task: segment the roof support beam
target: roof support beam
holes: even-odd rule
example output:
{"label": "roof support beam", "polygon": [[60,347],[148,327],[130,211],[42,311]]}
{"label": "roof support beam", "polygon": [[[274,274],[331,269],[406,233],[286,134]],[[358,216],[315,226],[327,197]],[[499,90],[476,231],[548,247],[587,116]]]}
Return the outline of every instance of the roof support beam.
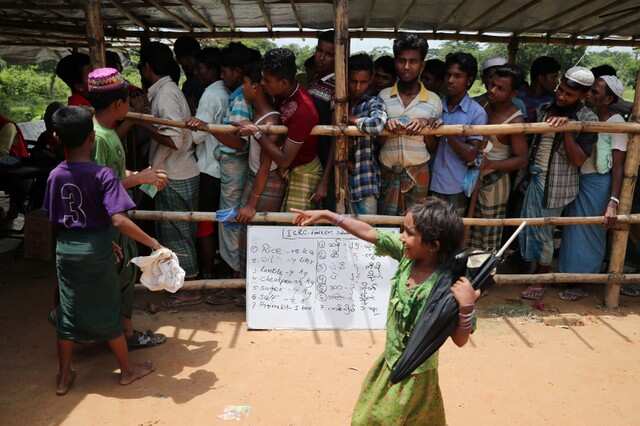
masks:
{"label": "roof support beam", "polygon": [[293,12],[300,31],[302,32],[303,30],[303,24],[296,5],[294,0],[290,0],[291,7]]}
{"label": "roof support beam", "polygon": [[91,65],[93,69],[98,68],[106,67],[105,43],[104,30],[101,11],[101,0],[87,0],[85,8],[87,39],[89,47],[89,54],[91,61]]}
{"label": "roof support beam", "polygon": [[606,26],[611,23],[618,22],[622,19],[624,19],[624,17],[617,16],[614,18],[612,18],[586,28],[585,28],[575,31],[576,34],[589,34],[594,30],[601,27]]}
{"label": "roof support beam", "polygon": [[467,1],[468,0],[461,0],[453,10],[446,16],[442,22],[446,23],[450,21],[455,15],[464,5]]}
{"label": "roof support beam", "polygon": [[181,17],[167,8],[163,5],[157,0],[144,0],[148,3],[176,22],[187,31],[191,31],[193,30],[192,26],[188,23]]}
{"label": "roof support beam", "polygon": [[225,10],[231,31],[235,31],[236,27],[236,24],[235,19],[231,5],[230,0],[222,0]]}
{"label": "roof support beam", "polygon": [[146,23],[136,16],[131,12],[118,0],[110,0],[113,5],[125,16],[132,22],[138,26],[146,30],[149,28]]}
{"label": "roof support beam", "polygon": [[363,27],[364,31],[367,31],[370,19],[370,18],[374,10],[376,4],[376,0],[371,0],[370,5],[370,7],[364,18],[364,23]]}
{"label": "roof support beam", "polygon": [[190,0],[180,0],[180,2],[196,19],[198,21],[206,28],[210,31],[215,31],[215,27],[212,22],[208,19],[191,4]]}
{"label": "roof support beam", "polygon": [[497,20],[486,25],[481,29],[479,31],[480,33],[484,32],[488,30],[494,30],[496,26],[497,26],[507,21],[517,15],[530,8],[534,6],[542,0],[532,0],[503,17]]}
{"label": "roof support beam", "polygon": [[270,15],[265,5],[264,0],[258,0],[258,4],[259,6],[265,22],[265,26],[266,26],[269,32],[273,31],[273,27]]}
{"label": "roof support beam", "polygon": [[592,17],[603,12],[611,9],[617,6],[627,2],[629,0],[615,0],[593,11],[583,15],[567,23],[564,23],[556,29],[554,31],[555,34],[562,33],[563,31],[584,20]]}
{"label": "roof support beam", "polygon": [[413,7],[415,6],[416,0],[412,0],[401,17],[397,23],[395,27],[396,31],[398,31],[404,23],[409,16]]}
{"label": "roof support beam", "polygon": [[526,32],[532,29],[537,28],[550,22],[558,18],[571,13],[576,10],[580,9],[590,3],[594,2],[594,0],[584,0],[584,1],[566,9],[552,16],[537,22],[522,29],[513,34],[521,34]]}
{"label": "roof support beam", "polygon": [[498,1],[494,3],[490,6],[482,13],[470,22],[463,26],[463,30],[471,30],[473,25],[480,21],[485,17],[493,12],[503,4],[506,0],[498,0]]}
{"label": "roof support beam", "polygon": [[616,32],[622,29],[624,29],[630,26],[634,26],[635,25],[640,24],[640,19],[637,19],[630,22],[625,23],[614,28],[610,30],[608,30],[608,33],[602,34],[599,39],[606,39],[606,38],[616,34]]}

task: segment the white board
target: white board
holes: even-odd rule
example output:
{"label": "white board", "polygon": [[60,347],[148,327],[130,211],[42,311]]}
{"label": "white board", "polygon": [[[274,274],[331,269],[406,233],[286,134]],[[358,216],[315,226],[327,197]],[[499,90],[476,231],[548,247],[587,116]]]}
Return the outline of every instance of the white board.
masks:
{"label": "white board", "polygon": [[[247,245],[247,320],[249,329],[385,329],[390,282],[397,268],[397,262],[391,258],[375,256],[373,245],[354,237],[337,227],[253,226],[249,226]],[[395,232],[399,230],[386,228]]]}

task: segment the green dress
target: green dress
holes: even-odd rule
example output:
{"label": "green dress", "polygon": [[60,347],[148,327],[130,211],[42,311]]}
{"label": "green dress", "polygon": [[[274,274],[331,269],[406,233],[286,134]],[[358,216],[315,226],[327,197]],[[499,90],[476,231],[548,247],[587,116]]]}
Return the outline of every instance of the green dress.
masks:
{"label": "green dress", "polygon": [[[121,180],[126,177],[126,160],[123,145],[116,131],[112,129],[104,127],[94,118],[95,144],[93,158],[96,163],[111,168],[117,177]],[[118,272],[122,298],[122,315],[129,319],[132,317],[134,293],[134,288],[137,272],[134,265],[129,261],[133,258],[137,256],[138,252],[136,242],[120,233],[116,233],[115,242],[123,249],[123,258],[122,262],[118,264]]]}
{"label": "green dress", "polygon": [[416,321],[426,306],[426,300],[438,278],[440,273],[435,272],[422,284],[411,289],[406,287],[411,271],[413,261],[403,256],[404,246],[398,233],[378,230],[378,239],[376,243],[376,254],[389,256],[399,261],[398,270],[392,280],[386,327],[387,333],[385,350],[366,377],[352,416],[352,425],[382,425],[386,426],[399,425],[426,425],[431,426],[446,425],[443,402],[438,382],[438,352],[434,354],[413,372],[411,376],[399,383],[392,385],[389,379],[392,367],[401,355]]}

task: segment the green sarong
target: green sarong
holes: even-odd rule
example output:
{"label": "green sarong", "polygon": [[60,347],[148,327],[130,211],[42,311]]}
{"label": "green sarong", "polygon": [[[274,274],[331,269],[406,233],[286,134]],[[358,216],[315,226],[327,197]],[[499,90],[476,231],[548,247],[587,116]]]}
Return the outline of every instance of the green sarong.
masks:
{"label": "green sarong", "polygon": [[61,230],[57,236],[56,262],[60,302],[57,313],[57,334],[60,339],[79,341],[111,340],[122,334],[121,315],[121,295],[114,254],[112,250],[112,242],[116,236],[112,227],[107,229],[90,231],[86,230]]}
{"label": "green sarong", "polygon": [[317,157],[309,163],[294,168],[289,172],[286,192],[284,198],[282,211],[289,212],[291,208],[295,208],[303,210],[307,210],[314,207],[313,203],[311,199],[318,185],[322,179],[323,173],[323,169],[319,159]]}

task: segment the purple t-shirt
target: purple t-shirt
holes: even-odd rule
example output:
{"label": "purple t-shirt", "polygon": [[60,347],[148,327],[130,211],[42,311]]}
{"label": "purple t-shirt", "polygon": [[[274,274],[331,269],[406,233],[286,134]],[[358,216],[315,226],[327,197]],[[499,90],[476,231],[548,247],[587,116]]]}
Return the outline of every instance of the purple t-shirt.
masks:
{"label": "purple t-shirt", "polygon": [[47,212],[51,223],[70,229],[84,229],[93,230],[109,227],[111,223],[111,216],[135,208],[135,204],[131,199],[119,180],[110,168],[90,162],[78,162],[68,163],[64,161],[52,170],[48,178],[43,207]]}

